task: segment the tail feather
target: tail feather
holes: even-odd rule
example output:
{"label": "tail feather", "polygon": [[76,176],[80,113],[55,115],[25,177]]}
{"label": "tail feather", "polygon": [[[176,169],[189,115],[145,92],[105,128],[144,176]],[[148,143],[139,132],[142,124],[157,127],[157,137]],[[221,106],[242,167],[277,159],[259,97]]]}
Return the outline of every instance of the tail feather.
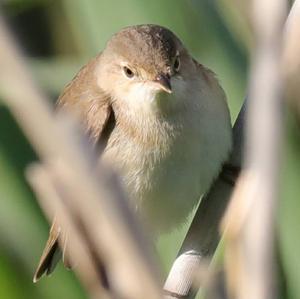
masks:
{"label": "tail feather", "polygon": [[61,231],[60,227],[54,221],[50,231],[49,237],[44,250],[41,257],[35,273],[33,279],[34,282],[37,282],[43,275],[44,274],[48,275],[51,274],[55,267],[57,263],[61,258],[62,255],[59,247],[59,243],[58,241]]}

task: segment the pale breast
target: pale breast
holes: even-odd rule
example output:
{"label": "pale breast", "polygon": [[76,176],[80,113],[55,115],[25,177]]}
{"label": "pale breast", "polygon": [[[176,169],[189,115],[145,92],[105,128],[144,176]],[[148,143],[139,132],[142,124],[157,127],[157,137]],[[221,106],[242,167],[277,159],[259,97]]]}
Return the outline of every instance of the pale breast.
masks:
{"label": "pale breast", "polygon": [[115,128],[109,140],[103,159],[113,164],[119,171],[134,208],[154,232],[168,231],[184,221],[197,203],[200,197],[208,188],[211,182],[216,175],[230,148],[230,124],[228,112],[220,116],[218,111],[211,109],[205,111],[201,110],[194,110],[185,115],[181,115],[177,118],[151,123],[140,128],[140,138],[133,137],[130,133],[119,126]]}

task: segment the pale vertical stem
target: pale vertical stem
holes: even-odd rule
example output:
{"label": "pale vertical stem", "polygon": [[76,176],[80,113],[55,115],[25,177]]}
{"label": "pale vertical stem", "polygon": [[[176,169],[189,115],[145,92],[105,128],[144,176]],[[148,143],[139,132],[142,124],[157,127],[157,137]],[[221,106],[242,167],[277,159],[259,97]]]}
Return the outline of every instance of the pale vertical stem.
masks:
{"label": "pale vertical stem", "polygon": [[252,59],[249,99],[246,117],[245,168],[233,197],[233,201],[226,216],[227,224],[226,266],[228,277],[230,294],[235,298],[242,299],[254,298],[259,299],[270,299],[276,297],[274,260],[274,235],[275,221],[274,217],[276,209],[278,193],[278,181],[281,146],[281,135],[283,119],[282,112],[283,79],[281,65],[282,43],[283,24],[286,10],[286,0],[252,0],[252,25],[254,29],[256,44]]}
{"label": "pale vertical stem", "polygon": [[253,0],[253,25],[256,37],[256,47],[253,58],[253,65],[251,73],[248,114],[247,112],[245,167],[247,172],[254,175],[258,182],[256,196],[251,199],[253,203],[241,232],[241,253],[244,259],[244,276],[238,298],[245,299],[251,298],[262,299],[274,298],[275,292],[274,288],[276,277],[275,278],[274,260],[275,248],[274,244],[275,224],[274,218],[278,196],[278,183],[282,134],[283,112],[282,105],[283,79],[280,61],[281,56],[283,24],[286,12],[286,0]]}

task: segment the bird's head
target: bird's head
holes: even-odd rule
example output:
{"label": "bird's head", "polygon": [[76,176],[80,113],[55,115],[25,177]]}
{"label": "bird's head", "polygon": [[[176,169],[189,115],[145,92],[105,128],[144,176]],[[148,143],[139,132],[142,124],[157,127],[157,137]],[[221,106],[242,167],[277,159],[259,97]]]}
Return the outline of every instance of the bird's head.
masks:
{"label": "bird's head", "polygon": [[178,105],[178,101],[184,100],[187,90],[187,82],[193,67],[192,60],[187,51],[178,38],[169,30],[160,26],[154,25],[140,25],[126,28],[115,34],[109,41],[105,49],[102,53],[97,73],[98,85],[118,101],[121,101],[128,106],[142,107],[147,109],[155,107],[159,109],[167,106]]}

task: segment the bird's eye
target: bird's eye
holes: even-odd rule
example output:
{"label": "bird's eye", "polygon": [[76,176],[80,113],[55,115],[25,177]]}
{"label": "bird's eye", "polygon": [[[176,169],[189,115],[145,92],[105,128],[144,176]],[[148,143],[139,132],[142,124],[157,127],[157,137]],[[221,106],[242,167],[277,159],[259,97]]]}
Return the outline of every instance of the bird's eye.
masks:
{"label": "bird's eye", "polygon": [[179,56],[176,56],[173,66],[175,72],[178,72],[180,68],[180,60]]}
{"label": "bird's eye", "polygon": [[135,77],[134,76],[134,72],[129,68],[125,66],[123,67],[123,71],[126,77],[131,78]]}

